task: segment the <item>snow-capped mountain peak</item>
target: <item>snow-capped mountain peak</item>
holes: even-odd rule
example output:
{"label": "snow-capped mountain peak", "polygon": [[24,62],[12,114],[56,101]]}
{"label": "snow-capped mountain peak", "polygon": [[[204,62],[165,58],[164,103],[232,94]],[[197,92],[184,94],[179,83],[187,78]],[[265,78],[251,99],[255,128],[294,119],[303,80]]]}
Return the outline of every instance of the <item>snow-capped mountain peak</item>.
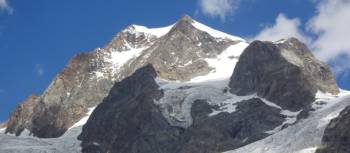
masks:
{"label": "snow-capped mountain peak", "polygon": [[[76,144],[69,146],[74,150],[79,150],[76,138],[78,133],[84,152],[94,151],[105,152],[155,152],[168,153],[191,152],[221,152],[235,149],[263,139],[268,140],[269,136],[283,133],[284,129],[295,125],[314,111],[322,111],[320,99],[317,90],[338,94],[337,86],[327,66],[317,61],[302,42],[292,39],[275,43],[256,41],[250,44],[243,39],[211,28],[185,15],[175,23],[161,28],[150,28],[138,25],[131,25],[120,32],[106,46],[88,53],[78,54],[54,80],[43,95],[33,97],[17,107],[8,123],[6,132],[19,134],[27,130],[35,136],[43,138],[61,137],[55,140],[69,139]],[[54,141],[53,148],[65,149]],[[67,137],[72,131],[76,134]],[[35,139],[40,142],[45,140]]]}

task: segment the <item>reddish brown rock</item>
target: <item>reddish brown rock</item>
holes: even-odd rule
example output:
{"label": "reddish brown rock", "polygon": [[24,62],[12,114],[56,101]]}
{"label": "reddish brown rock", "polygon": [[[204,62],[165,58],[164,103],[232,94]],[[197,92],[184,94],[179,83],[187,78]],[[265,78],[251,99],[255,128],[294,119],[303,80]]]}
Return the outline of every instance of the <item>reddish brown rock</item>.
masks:
{"label": "reddish brown rock", "polygon": [[21,103],[16,107],[15,111],[12,112],[9,119],[7,123],[7,128],[5,132],[5,133],[9,133],[14,134],[18,136],[24,129],[30,129],[31,123],[31,119],[33,115],[34,111],[34,109],[40,99],[41,98],[37,95],[30,95],[26,100]]}

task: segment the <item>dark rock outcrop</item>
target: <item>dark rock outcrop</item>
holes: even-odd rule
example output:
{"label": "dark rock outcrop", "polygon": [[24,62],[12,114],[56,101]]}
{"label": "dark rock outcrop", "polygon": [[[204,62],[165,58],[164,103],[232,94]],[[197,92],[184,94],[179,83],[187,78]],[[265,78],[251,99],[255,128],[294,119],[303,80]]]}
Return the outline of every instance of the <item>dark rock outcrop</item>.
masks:
{"label": "dark rock outcrop", "polygon": [[350,106],[347,106],[339,115],[339,116],[332,120],[331,121],[326,128],[322,139],[322,146],[315,152],[318,153],[349,153],[350,151]]}
{"label": "dark rock outcrop", "polygon": [[230,92],[239,95],[247,95],[257,93],[259,97],[263,97],[277,104],[283,108],[295,111],[306,108],[314,101],[315,94],[318,90],[334,94],[340,93],[330,70],[326,64],[316,59],[303,43],[294,38],[290,38],[281,42],[274,43],[270,42],[254,41],[247,47],[240,57],[239,61],[236,66],[229,85],[231,89]]}
{"label": "dark rock outcrop", "polygon": [[158,89],[158,85],[154,80],[156,73],[151,64],[136,71],[133,75],[118,83],[111,89],[110,93],[95,110],[83,128],[83,131],[79,138],[82,142],[83,152],[87,153],[104,152],[132,153],[136,152],[141,153],[147,153],[151,152],[156,153],[163,153],[175,150],[179,135],[181,130],[171,127],[153,102],[153,101],[162,97],[162,91]]}
{"label": "dark rock outcrop", "polygon": [[102,152],[121,153],[195,153],[199,152],[206,153],[220,152],[234,149],[249,143],[262,139],[269,135],[265,132],[272,130],[283,123],[286,117],[280,114],[280,110],[269,106],[259,99],[252,99],[239,103],[237,107],[237,111],[233,113],[221,113],[212,117],[208,116],[216,106],[209,105],[205,100],[197,99],[191,108],[191,114],[193,117],[193,124],[189,127],[185,129],[171,126],[154,102],[163,96],[163,91],[159,87],[155,81],[156,73],[154,68],[149,65],[138,70],[131,76],[114,85],[109,94],[95,110],[85,125],[79,138],[82,142],[83,152],[88,153]]}
{"label": "dark rock outcrop", "polygon": [[193,104],[191,112],[194,119],[193,125],[186,130],[182,137],[182,145],[181,153],[211,153],[222,152],[235,149],[245,145],[251,143],[269,136],[266,132],[272,130],[283,123],[285,116],[280,114],[280,110],[267,105],[261,100],[256,98],[254,99],[246,100],[239,103],[234,113],[223,113],[210,117],[208,115],[211,111],[208,110],[209,105],[203,101],[197,101]]}

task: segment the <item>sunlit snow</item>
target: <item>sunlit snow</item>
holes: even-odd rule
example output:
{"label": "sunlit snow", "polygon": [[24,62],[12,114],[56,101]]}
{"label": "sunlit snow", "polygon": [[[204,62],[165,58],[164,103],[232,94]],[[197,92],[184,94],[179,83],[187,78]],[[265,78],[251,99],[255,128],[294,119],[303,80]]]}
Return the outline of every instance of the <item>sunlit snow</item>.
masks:
{"label": "sunlit snow", "polygon": [[173,26],[173,25],[168,26],[159,28],[149,28],[144,26],[138,25],[132,25],[135,29],[136,32],[141,32],[153,35],[157,37],[160,37],[166,34],[170,31]]}
{"label": "sunlit snow", "polygon": [[1,128],[0,131],[0,133],[5,133],[6,128]]}
{"label": "sunlit snow", "polygon": [[198,29],[206,32],[212,36],[218,38],[228,39],[236,41],[245,41],[245,40],[239,37],[233,36],[223,32],[216,30],[205,25],[196,21],[194,21],[192,25],[196,28]]}
{"label": "sunlit snow", "polygon": [[208,64],[210,67],[215,68],[209,74],[202,76],[196,77],[190,80],[190,82],[196,83],[197,82],[203,82],[213,80],[224,80],[230,78],[233,72],[235,66],[238,61],[238,58],[244,50],[248,45],[246,42],[240,42],[240,43],[230,46],[219,55],[215,58],[206,58],[205,60]]}

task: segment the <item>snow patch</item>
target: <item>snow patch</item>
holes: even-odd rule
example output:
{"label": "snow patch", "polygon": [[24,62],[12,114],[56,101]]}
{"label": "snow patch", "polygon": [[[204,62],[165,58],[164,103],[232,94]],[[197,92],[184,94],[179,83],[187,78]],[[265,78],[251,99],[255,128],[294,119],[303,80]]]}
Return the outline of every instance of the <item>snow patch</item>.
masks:
{"label": "snow patch", "polygon": [[182,65],[177,66],[179,67],[185,67],[192,64],[194,62],[191,60],[186,63]]}
{"label": "snow patch", "polygon": [[244,50],[248,45],[248,44],[244,42],[240,42],[240,43],[233,45],[230,46],[219,55],[215,58],[207,58],[204,60],[208,63],[209,67],[215,68],[211,72],[206,75],[202,76],[199,76],[191,79],[190,82],[196,83],[200,82],[204,82],[214,80],[224,80],[231,77],[232,74],[235,66],[238,61],[238,58]]}
{"label": "snow patch", "polygon": [[222,89],[211,86],[202,85],[198,86],[181,86],[178,88],[173,88],[180,84],[172,83],[171,85],[167,85],[164,81],[159,83],[160,87],[164,92],[164,96],[160,99],[153,102],[159,106],[162,113],[171,125],[185,128],[189,127],[192,123],[191,109],[192,105],[195,101],[200,99],[205,100],[211,105],[216,105],[220,102],[227,100],[229,97],[224,94]]}
{"label": "snow patch", "polygon": [[212,36],[218,38],[229,39],[235,41],[245,41],[245,40],[239,37],[233,36],[228,34],[211,28],[205,25],[194,20],[193,19],[193,23],[192,25],[196,28],[202,31],[204,31],[211,35]]}
{"label": "snow patch", "polygon": [[31,133],[28,129],[24,129],[20,135],[20,137],[33,137],[31,134]]}
{"label": "snow patch", "polygon": [[168,26],[159,28],[149,28],[144,26],[138,25],[132,25],[132,26],[136,32],[140,32],[150,34],[155,36],[159,38],[160,37],[166,34],[170,31],[173,26],[173,25]]}
{"label": "snow patch", "polygon": [[255,95],[243,96],[239,96],[232,94],[227,94],[230,98],[220,103],[219,104],[219,109],[213,111],[209,116],[214,116],[218,114],[223,112],[232,113],[236,111],[236,109],[237,103],[242,101],[251,99],[256,97]]}
{"label": "snow patch", "polygon": [[[8,133],[5,135],[17,137],[34,137],[30,134],[32,133],[27,129],[24,129],[21,133],[20,135],[16,136],[16,134],[14,133]],[[0,129],[0,134],[5,134],[5,132],[6,128],[2,129]]]}
{"label": "snow patch", "polygon": [[104,73],[97,71],[96,70],[95,75],[98,79],[103,78],[104,78]]}
{"label": "snow patch", "polygon": [[289,62],[294,65],[298,66],[299,67],[303,67],[303,65],[304,65],[302,60],[301,60],[299,56],[295,55],[297,54],[293,52],[295,51],[285,50],[287,49],[282,49],[281,51],[281,55]]}
{"label": "snow patch", "polygon": [[[112,64],[112,74],[115,74],[117,70],[130,60],[139,56],[142,52],[142,51],[146,49],[147,48],[131,48],[130,50],[124,51],[119,51],[112,49],[111,49],[112,51],[110,57],[105,58],[105,62],[106,61]],[[97,75],[102,75],[98,73],[97,73]]]}
{"label": "snow patch", "polygon": [[5,133],[6,129],[7,128],[1,128],[0,131],[0,133]]}
{"label": "snow patch", "polygon": [[87,109],[89,110],[86,115],[86,116],[82,118],[82,119],[77,122],[72,126],[67,130],[69,130],[73,128],[85,125],[85,124],[96,107],[92,107]]}
{"label": "snow patch", "polygon": [[315,152],[317,148],[318,147],[309,147],[311,148],[302,149],[304,150],[297,151],[297,153],[315,153]]}
{"label": "snow patch", "polygon": [[[281,107],[274,103],[263,98],[260,98],[259,95],[258,97],[256,93],[255,95],[256,97],[261,99],[265,104],[271,107],[273,107],[281,110],[283,109]],[[289,111],[287,110],[282,110],[284,111]]]}
{"label": "snow patch", "polygon": [[350,92],[345,90],[341,90],[340,88],[340,93],[338,95],[334,95],[330,93],[325,93],[321,91],[318,91],[316,94],[315,99],[316,99],[314,103],[313,101],[312,107],[317,110],[321,109],[325,109],[332,106],[336,104],[337,101],[332,101],[332,99],[335,99],[339,97],[345,96],[349,94],[350,94]]}
{"label": "snow patch", "polygon": [[279,126],[272,130],[264,132],[268,134],[273,134],[278,132],[282,130],[282,128],[286,125],[291,125],[295,123],[296,123],[297,119],[297,115],[302,111],[294,112],[292,112],[288,110],[282,110],[281,113],[282,115],[286,116],[286,118],[284,122]]}
{"label": "snow patch", "polygon": [[275,42],[272,43],[274,44],[282,44],[286,42],[288,40],[286,39],[281,39]]}

